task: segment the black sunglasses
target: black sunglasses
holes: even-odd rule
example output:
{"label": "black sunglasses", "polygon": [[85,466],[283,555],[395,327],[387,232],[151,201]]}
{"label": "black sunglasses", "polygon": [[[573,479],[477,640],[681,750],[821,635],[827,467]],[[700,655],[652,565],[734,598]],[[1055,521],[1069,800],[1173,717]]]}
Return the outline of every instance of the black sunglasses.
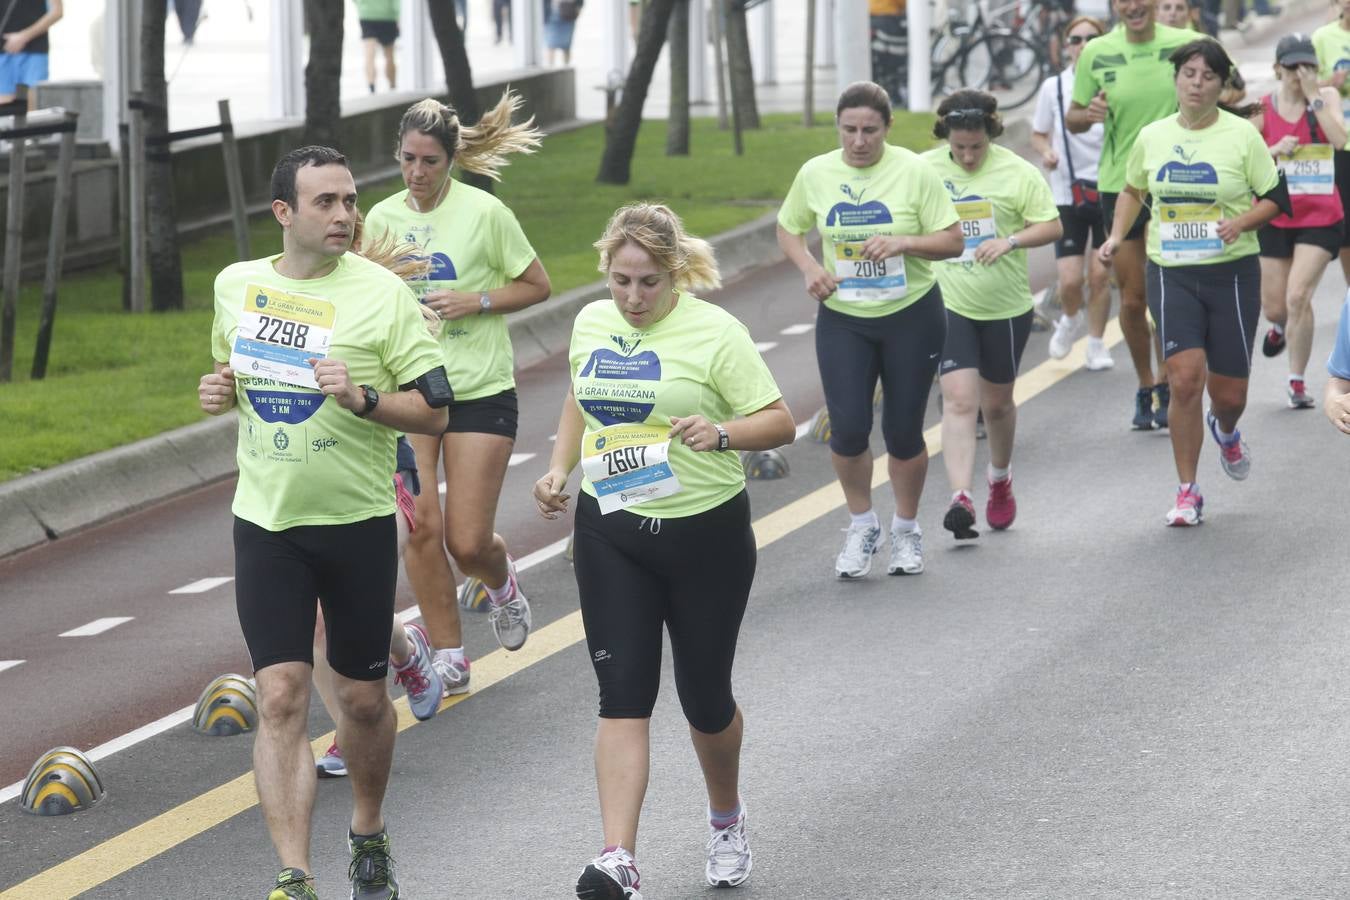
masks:
{"label": "black sunglasses", "polygon": [[1093,40],[1101,35],[1094,34],[1089,36],[1075,35],[1070,35],[1066,37],[1066,42],[1068,45],[1075,46],[1080,44],[1084,44]]}
{"label": "black sunglasses", "polygon": [[973,125],[977,126],[981,125],[986,117],[986,112],[980,109],[968,108],[951,110],[944,115],[944,119],[949,125],[959,127],[963,123],[968,122]]}

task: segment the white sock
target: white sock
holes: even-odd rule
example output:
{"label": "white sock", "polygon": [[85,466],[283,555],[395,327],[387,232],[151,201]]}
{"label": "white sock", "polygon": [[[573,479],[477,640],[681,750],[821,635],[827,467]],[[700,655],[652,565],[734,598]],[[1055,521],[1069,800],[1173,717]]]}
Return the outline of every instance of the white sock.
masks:
{"label": "white sock", "polygon": [[1088,341],[1088,349],[1094,351],[1104,349],[1104,339],[1102,338],[1089,336]]}
{"label": "white sock", "polygon": [[1072,316],[1066,313],[1061,313],[1059,324],[1066,327],[1069,327],[1075,324],[1077,316]]}
{"label": "white sock", "polygon": [[1010,477],[1010,466],[1005,468],[999,468],[995,467],[990,463],[987,469],[988,477],[991,482],[996,482],[1005,480]]}
{"label": "white sock", "polygon": [[955,502],[964,496],[969,499],[973,499],[967,490],[958,490],[952,494],[952,502]]}
{"label": "white sock", "polygon": [[1290,373],[1288,376],[1288,380],[1291,384],[1295,382],[1305,382],[1305,375]]}
{"label": "white sock", "polygon": [[514,584],[508,568],[508,577],[505,583],[501,586],[497,588],[492,588],[484,584],[484,587],[488,595],[490,601],[494,606],[502,604],[510,600],[514,592]]}
{"label": "white sock", "polygon": [[856,514],[850,514],[851,518],[851,527],[868,528],[879,528],[879,520],[874,509],[870,509],[864,513]]}
{"label": "white sock", "polygon": [[1216,420],[1215,425],[1215,433],[1220,442],[1224,444],[1230,444],[1234,438],[1234,433],[1225,432]]}
{"label": "white sock", "polygon": [[913,519],[902,518],[897,513],[893,515],[891,530],[898,533],[907,533],[917,530],[917,521]]}
{"label": "white sock", "polygon": [[1284,326],[1277,324],[1272,323],[1271,330],[1280,335],[1284,335]]}
{"label": "white sock", "polygon": [[458,665],[462,666],[465,661],[465,655],[463,646],[455,648],[446,648],[435,650],[435,656],[440,659],[448,660]]}

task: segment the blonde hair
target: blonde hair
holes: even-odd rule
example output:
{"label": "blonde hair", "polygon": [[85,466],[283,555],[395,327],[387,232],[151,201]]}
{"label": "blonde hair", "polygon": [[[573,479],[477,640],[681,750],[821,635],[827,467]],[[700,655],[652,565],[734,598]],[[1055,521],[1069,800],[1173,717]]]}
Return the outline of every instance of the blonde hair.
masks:
{"label": "blonde hair", "polygon": [[464,170],[499,180],[499,170],[509,163],[507,156],[513,153],[534,153],[539,146],[543,135],[534,125],[533,117],[520,124],[512,124],[512,116],[524,102],[520,95],[508,89],[494,107],[483,115],[476,126],[462,127],[455,109],[432,98],[421,100],[407,110],[400,121],[396,154],[409,131],[416,131],[438,140],[452,162]]}
{"label": "blonde hair", "polygon": [[685,233],[681,219],[668,207],[662,204],[636,203],[619,208],[611,218],[602,237],[593,244],[599,253],[599,271],[608,274],[613,256],[625,244],[630,242],[646,251],[660,268],[669,273],[674,287],[682,291],[719,288],[721,281],[713,249],[706,241]]}
{"label": "blonde hair", "polygon": [[[385,268],[406,282],[418,281],[427,277],[432,269],[431,260],[414,244],[398,241],[390,232],[371,242],[364,242],[364,218],[359,212],[353,235],[353,250],[364,258]],[[441,320],[437,313],[420,302],[419,308],[427,328],[434,336],[440,332]]]}

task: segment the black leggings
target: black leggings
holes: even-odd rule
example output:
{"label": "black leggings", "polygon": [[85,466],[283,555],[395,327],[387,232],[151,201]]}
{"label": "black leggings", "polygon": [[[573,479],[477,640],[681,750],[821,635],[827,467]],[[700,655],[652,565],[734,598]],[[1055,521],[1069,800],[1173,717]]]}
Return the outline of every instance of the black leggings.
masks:
{"label": "black leggings", "polygon": [[323,606],[327,638],[327,660],[334,671],[347,678],[364,681],[381,680],[386,676],[398,569],[397,532],[393,514],[348,524],[298,526],[274,533],[236,516],[234,530],[237,612],[255,672],[272,664],[295,661],[312,664],[317,605]]}
{"label": "black leggings", "polygon": [[737,710],[730,683],[736,644],[755,570],[756,546],[751,526],[748,495],[743,492],[708,512],[686,517],[653,520],[623,509],[603,516],[593,496],[579,494],[575,521],[574,564],[587,643],[599,685],[601,718],[649,718],[659,691],[663,623],[670,634],[676,688],[685,717],[694,729],[712,735],[728,728]]}
{"label": "black leggings", "polygon": [[926,450],[922,431],[929,395],[944,344],[947,324],[940,288],[936,285],[914,304],[888,316],[867,318],[839,313],[822,305],[819,310],[816,329],[816,352],[831,427],[830,447],[838,456],[855,457],[867,450],[873,421],[873,396],[879,376],[883,393],[881,428],[888,454],[902,460],[912,459]]}

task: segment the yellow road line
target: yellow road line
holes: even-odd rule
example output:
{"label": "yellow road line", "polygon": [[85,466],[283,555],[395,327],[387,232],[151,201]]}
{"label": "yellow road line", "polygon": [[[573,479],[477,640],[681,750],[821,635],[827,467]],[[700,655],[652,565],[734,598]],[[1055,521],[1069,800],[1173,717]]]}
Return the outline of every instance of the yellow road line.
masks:
{"label": "yellow road line", "polygon": [[[0,900],[52,900],[75,897],[254,807],[258,802],[251,772],[198,796],[38,874],[0,894]],[[473,692],[444,700],[442,711],[577,643],[584,638],[580,611],[575,611],[532,633],[524,648],[511,654],[499,649],[473,662]],[[834,481],[756,520],[753,525],[760,550],[842,506],[843,493]],[[1065,359],[1046,361],[1019,377],[1014,396],[1018,404],[1025,403],[1083,366],[1086,338],[1080,340]],[[418,724],[403,697],[396,700],[399,732]],[[941,452],[940,426],[933,426],[924,433],[931,456]],[[883,454],[874,463],[873,487],[887,482],[887,458]],[[1104,339],[1109,348],[1123,340],[1116,320],[1111,320]],[[323,754],[336,735],[332,731],[311,742],[315,756]]]}

